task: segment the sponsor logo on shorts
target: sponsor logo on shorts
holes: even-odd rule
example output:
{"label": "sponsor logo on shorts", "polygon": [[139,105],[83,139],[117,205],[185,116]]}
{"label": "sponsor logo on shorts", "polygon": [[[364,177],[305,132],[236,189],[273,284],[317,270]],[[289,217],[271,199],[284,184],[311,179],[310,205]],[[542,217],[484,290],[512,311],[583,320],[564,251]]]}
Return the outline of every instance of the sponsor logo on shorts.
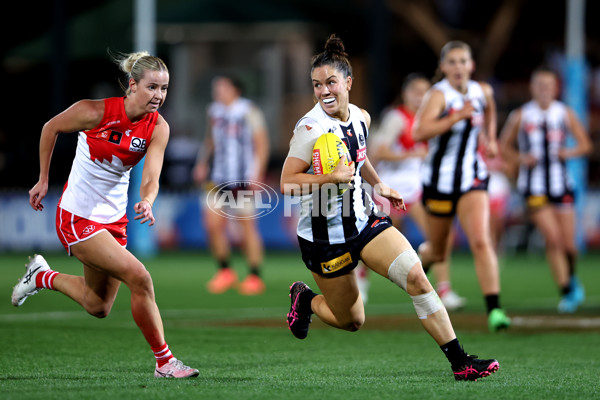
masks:
{"label": "sponsor logo on shorts", "polygon": [[146,139],[144,139],[136,137],[132,137],[129,150],[135,152],[145,152],[146,150]]}
{"label": "sponsor logo on shorts", "polygon": [[435,213],[446,214],[452,211],[453,204],[451,200],[443,200],[427,199],[426,202],[426,208],[430,211]]}
{"label": "sponsor logo on shorts", "polygon": [[527,199],[527,203],[528,207],[533,208],[535,208],[543,206],[547,204],[549,200],[547,196],[545,195],[532,195],[534,196],[529,196]]}
{"label": "sponsor logo on shorts", "polygon": [[95,226],[93,225],[89,225],[85,227],[82,232],[83,235],[88,235],[92,233],[95,229]]}
{"label": "sponsor logo on shorts", "polygon": [[388,221],[384,218],[386,217],[381,217],[381,218],[372,223],[371,228],[375,228],[377,226],[381,223],[388,223]]}
{"label": "sponsor logo on shorts", "polygon": [[561,200],[563,201],[561,202],[567,204],[574,203],[574,197],[572,195],[568,194],[567,194],[563,196]]}
{"label": "sponsor logo on shorts", "polygon": [[351,254],[348,252],[340,256],[329,261],[321,263],[321,267],[324,274],[332,273],[337,271],[352,263],[352,259]]}

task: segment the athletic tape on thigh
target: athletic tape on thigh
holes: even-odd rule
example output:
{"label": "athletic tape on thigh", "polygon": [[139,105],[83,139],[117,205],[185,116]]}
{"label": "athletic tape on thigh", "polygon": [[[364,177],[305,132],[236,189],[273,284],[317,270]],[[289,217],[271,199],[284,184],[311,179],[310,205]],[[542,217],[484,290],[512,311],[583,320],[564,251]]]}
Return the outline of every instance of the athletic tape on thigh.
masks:
{"label": "athletic tape on thigh", "polygon": [[417,254],[412,248],[403,252],[393,261],[388,270],[388,278],[406,291],[407,289],[407,277],[410,270],[415,264],[420,263],[420,260]]}
{"label": "athletic tape on thigh", "polygon": [[427,319],[428,315],[430,315],[436,312],[442,308],[442,303],[439,297],[435,291],[432,291],[425,294],[415,296],[411,296],[414,306],[416,312],[419,319]]}

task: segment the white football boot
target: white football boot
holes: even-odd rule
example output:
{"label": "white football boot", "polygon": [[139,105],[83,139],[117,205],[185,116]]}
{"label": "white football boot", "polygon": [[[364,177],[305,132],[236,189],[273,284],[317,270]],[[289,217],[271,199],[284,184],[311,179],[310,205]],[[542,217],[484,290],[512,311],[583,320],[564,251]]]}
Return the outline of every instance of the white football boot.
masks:
{"label": "white football boot", "polygon": [[449,290],[444,296],[440,296],[440,298],[445,307],[449,311],[453,311],[458,310],[464,307],[467,302],[466,298],[459,296],[455,291]]}
{"label": "white football boot", "polygon": [[13,289],[11,300],[12,304],[17,307],[22,305],[28,297],[36,294],[43,288],[36,288],[36,278],[37,274],[43,271],[49,270],[50,268],[44,258],[40,255],[34,255],[26,266],[26,274],[19,281]]}
{"label": "white football boot", "polygon": [[157,378],[185,378],[196,377],[200,374],[198,370],[190,367],[183,364],[183,362],[175,358],[171,358],[168,363],[167,363],[161,367],[156,367],[154,375]]}

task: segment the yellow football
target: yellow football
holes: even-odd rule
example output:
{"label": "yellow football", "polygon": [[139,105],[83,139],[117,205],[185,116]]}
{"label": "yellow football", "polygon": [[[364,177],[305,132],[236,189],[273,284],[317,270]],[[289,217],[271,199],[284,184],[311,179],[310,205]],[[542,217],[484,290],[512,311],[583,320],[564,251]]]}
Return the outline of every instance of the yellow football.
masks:
{"label": "yellow football", "polygon": [[327,132],[319,137],[314,145],[312,157],[313,171],[315,175],[327,174],[332,173],[343,155],[346,155],[346,160],[345,165],[347,165],[351,160],[347,147],[344,143],[338,136],[331,132]]}
{"label": "yellow football", "polygon": [[[342,140],[338,136],[331,132],[327,132],[318,138],[313,148],[312,161],[314,175],[328,174],[332,173],[343,155],[346,155],[345,165],[348,165],[351,160],[348,149]],[[343,194],[348,187],[348,184],[338,184],[338,194]]]}

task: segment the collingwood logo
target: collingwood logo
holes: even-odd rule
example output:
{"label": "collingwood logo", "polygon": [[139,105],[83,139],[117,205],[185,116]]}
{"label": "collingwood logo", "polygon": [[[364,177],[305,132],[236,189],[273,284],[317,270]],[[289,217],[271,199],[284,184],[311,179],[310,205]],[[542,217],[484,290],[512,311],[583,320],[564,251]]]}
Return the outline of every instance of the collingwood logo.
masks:
{"label": "collingwood logo", "polygon": [[352,263],[352,259],[351,254],[348,252],[340,256],[329,261],[321,263],[321,267],[324,274],[332,273],[337,271]]}

